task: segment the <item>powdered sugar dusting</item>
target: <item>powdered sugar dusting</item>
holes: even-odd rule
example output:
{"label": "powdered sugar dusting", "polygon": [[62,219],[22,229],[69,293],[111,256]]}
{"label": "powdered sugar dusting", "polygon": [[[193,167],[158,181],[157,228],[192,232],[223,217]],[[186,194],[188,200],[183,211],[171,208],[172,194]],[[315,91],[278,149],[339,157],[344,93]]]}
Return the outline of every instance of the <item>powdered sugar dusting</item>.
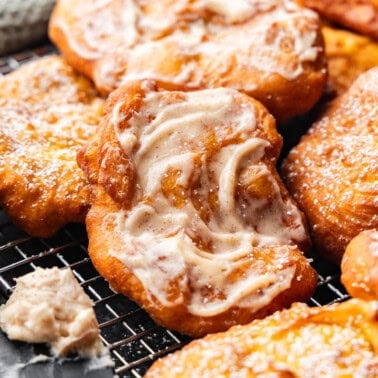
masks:
{"label": "powdered sugar dusting", "polygon": [[378,332],[377,315],[378,303],[353,300],[345,303],[311,309],[304,304],[294,304],[291,309],[278,312],[263,320],[255,321],[245,326],[236,326],[225,332],[194,341],[182,350],[156,362],[146,374],[147,378],[160,377],[199,376],[203,377],[228,376],[232,377],[273,376],[325,377],[332,378],[338,376],[375,377],[378,367],[377,338]]}
{"label": "powdered sugar dusting", "polygon": [[[294,196],[308,215],[316,241],[324,252],[333,249],[332,253],[341,256],[347,243],[360,231],[378,227],[378,128],[377,124],[378,114],[378,69],[372,69],[360,77],[346,94],[334,102],[323,116],[302,139],[298,146],[292,150],[283,166],[283,170],[286,181]],[[334,240],[329,248],[330,239],[327,235],[331,229]],[[319,223],[323,223],[323,228],[319,228]]]}
{"label": "powdered sugar dusting", "polygon": [[[58,222],[83,221],[84,211],[88,205],[89,195],[86,180],[76,161],[76,152],[94,133],[102,113],[103,102],[89,81],[78,75],[60,57],[48,57],[29,63],[1,79],[0,106],[1,129],[0,134],[0,147],[2,155],[0,166],[0,200],[8,207],[8,211],[13,214],[12,196],[13,190],[18,191],[18,200],[23,202],[24,208],[17,217],[28,211],[31,218],[34,210],[40,219],[31,219],[31,222],[36,222],[35,228],[38,229],[38,222],[43,222],[47,213],[55,211],[62,214],[62,219],[57,219]],[[69,209],[63,216],[61,209]],[[30,232],[38,231],[30,229]]]}

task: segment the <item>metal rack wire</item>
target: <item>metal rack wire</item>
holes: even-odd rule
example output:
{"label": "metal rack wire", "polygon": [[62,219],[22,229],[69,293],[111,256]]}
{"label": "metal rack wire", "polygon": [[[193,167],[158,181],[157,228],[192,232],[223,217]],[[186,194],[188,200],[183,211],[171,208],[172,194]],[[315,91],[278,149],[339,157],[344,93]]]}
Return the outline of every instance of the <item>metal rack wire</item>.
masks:
{"label": "metal rack wire", "polygon": [[[141,377],[152,363],[158,358],[183,346],[188,342],[189,338],[156,325],[144,310],[134,303],[123,296],[113,292],[105,281],[98,274],[91,263],[87,253],[87,237],[84,225],[70,225],[62,229],[53,237],[48,239],[32,238],[16,227],[0,208],[0,298],[3,302],[9,297],[15,285],[15,278],[32,271],[36,266],[47,267],[70,267],[78,280],[95,304],[95,310],[100,327],[102,340],[109,348],[115,364],[115,373],[120,377]],[[339,269],[333,265],[314,256],[312,264],[319,274],[319,283],[314,296],[310,299],[309,304],[315,306],[344,301],[348,296],[339,279]],[[56,52],[50,44],[37,49],[31,50],[0,59],[0,74],[5,74],[15,69],[27,61]]]}
{"label": "metal rack wire", "polygon": [[100,326],[102,341],[108,346],[115,364],[115,373],[122,377],[141,377],[155,359],[181,347],[188,342],[189,338],[157,326],[150,318],[146,312],[123,296],[113,292],[105,281],[97,274],[88,257],[86,248],[87,242],[84,226],[80,225],[70,225],[64,228],[53,237],[48,239],[32,238],[14,226],[4,213],[0,210],[0,293],[4,301],[8,298],[15,285],[15,278],[32,271],[37,266],[46,267],[71,267],[77,279],[94,303],[96,315]]}

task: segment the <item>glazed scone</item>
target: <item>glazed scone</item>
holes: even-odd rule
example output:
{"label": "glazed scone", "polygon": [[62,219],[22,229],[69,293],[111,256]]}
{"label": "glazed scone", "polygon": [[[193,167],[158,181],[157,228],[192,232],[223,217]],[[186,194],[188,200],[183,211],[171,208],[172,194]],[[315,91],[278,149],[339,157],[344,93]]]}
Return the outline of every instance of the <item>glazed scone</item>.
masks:
{"label": "glazed scone", "polygon": [[45,343],[50,344],[52,352],[59,357],[65,356],[74,353],[87,357],[97,357],[104,351],[92,302],[77,281],[70,269],[60,269],[55,267],[46,269],[38,268],[34,271],[16,279],[16,287],[6,304],[0,307],[0,326],[10,339],[33,343]]}
{"label": "glazed scone", "polygon": [[212,335],[193,341],[181,350],[155,362],[147,372],[145,378],[224,377],[272,377],[287,378],[292,377],[321,378],[349,377],[377,378],[378,366],[378,302],[353,299],[343,303],[312,308],[304,304],[294,304],[290,309],[275,313],[267,318],[242,326],[236,326],[225,332]]}
{"label": "glazed scone", "polygon": [[323,43],[318,16],[314,11],[297,6],[292,0],[236,0],[231,3],[227,0],[171,0],[159,1],[113,0],[109,1],[95,0],[62,0],[57,3],[50,21],[49,30],[50,37],[71,65],[92,79],[97,87],[106,94],[123,84],[138,79],[152,79],[172,89],[188,90],[221,87],[229,87],[245,92],[262,102],[280,122],[307,111],[315,104],[321,95],[326,79],[326,66]]}
{"label": "glazed scone", "polygon": [[93,135],[102,115],[104,102],[88,79],[77,73],[59,56],[50,56],[27,63],[11,73],[0,78],[0,204],[15,224],[33,236],[46,237],[53,235],[59,228],[70,222],[83,222],[89,205],[89,191],[87,182],[76,161],[76,155],[79,148]]}
{"label": "glazed scone", "polygon": [[282,167],[283,178],[292,194],[307,217],[315,248],[326,258],[340,265],[342,256],[348,243],[361,231],[378,227],[378,68],[374,68],[360,75],[360,76],[345,93],[334,100],[301,140],[289,153]]}
{"label": "glazed scone", "polygon": [[349,243],[343,256],[341,267],[341,281],[344,285],[350,295],[357,298],[361,298],[367,300],[378,300],[378,229],[370,229],[362,232],[352,239],[350,243]]}
{"label": "glazed scone", "polygon": [[300,251],[309,249],[309,240],[303,216],[289,196],[274,167],[283,141],[276,130],[274,119],[260,103],[232,89],[220,88],[189,92],[166,91],[150,81],[138,81],[112,93],[108,100],[107,114],[94,140],[79,153],[78,160],[92,185],[92,203],[86,220],[89,242],[89,254],[94,265],[115,290],[128,296],[144,307],[157,322],[169,328],[194,336],[227,329],[233,324],[244,323],[289,305],[296,300],[307,300],[316,286],[316,274]]}

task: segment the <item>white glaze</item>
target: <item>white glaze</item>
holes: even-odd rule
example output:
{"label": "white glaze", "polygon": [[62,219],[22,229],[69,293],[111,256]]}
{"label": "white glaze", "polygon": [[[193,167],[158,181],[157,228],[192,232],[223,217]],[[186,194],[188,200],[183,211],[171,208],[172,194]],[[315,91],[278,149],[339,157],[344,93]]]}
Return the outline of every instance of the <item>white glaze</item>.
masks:
{"label": "white glaze", "polygon": [[[294,276],[294,268],[283,268],[290,257],[290,244],[305,239],[305,232],[299,212],[291,202],[283,199],[278,185],[267,167],[261,161],[269,142],[254,135],[257,125],[254,106],[249,103],[244,96],[234,90],[221,88],[180,94],[181,98],[172,102],[167,94],[151,91],[146,87],[146,93],[142,107],[128,122],[128,128],[118,127],[124,119],[120,103],[114,106],[110,119],[123,150],[131,158],[137,172],[137,181],[131,209],[110,214],[104,219],[103,228],[112,223],[117,237],[125,244],[125,250],[111,250],[110,254],[122,261],[133,274],[142,282],[148,293],[156,298],[166,307],[184,303],[184,293],[190,289],[192,293],[188,305],[188,311],[194,315],[209,316],[222,312],[235,305],[252,308],[256,311],[268,303],[278,294],[289,287]],[[242,209],[235,192],[238,186],[240,170],[255,166],[256,178],[266,175],[272,183],[272,192],[269,199],[251,200],[248,208]],[[161,183],[172,175],[172,170],[179,173],[175,184],[184,193],[185,202],[177,207],[163,192]],[[253,257],[253,246],[262,247],[274,246],[276,253],[275,267],[283,267],[278,274],[271,266],[261,268],[261,261]],[[211,194],[217,195],[218,209],[210,209],[208,219],[203,219],[193,201],[193,195],[198,197],[204,206],[208,206]],[[222,146],[206,159],[206,139],[211,133]],[[169,298],[168,285],[175,281],[181,294],[174,299]],[[291,211],[291,227],[287,226],[283,221]],[[205,250],[194,241],[199,239],[209,248]],[[212,291],[212,295],[206,295],[203,291]]]}
{"label": "white glaze", "polygon": [[[231,66],[234,72],[249,70],[257,71],[263,81],[275,72],[289,80],[297,78],[303,71],[303,64],[317,60],[319,49],[315,44],[319,26],[317,15],[311,11],[298,6],[291,0],[239,0],[230,2],[225,0],[200,0],[194,1],[184,0],[158,3],[153,1],[112,0],[108,1],[98,0],[78,5],[74,2],[69,8],[74,20],[75,28],[60,18],[53,22],[65,34],[67,42],[74,53],[87,60],[97,60],[93,79],[102,87],[113,88],[129,81],[146,78],[173,83],[191,88],[213,86],[204,78],[213,72],[229,71]],[[184,58],[178,72],[162,72],[155,52],[164,51],[169,44],[175,56]],[[246,80],[240,82],[231,80],[230,86],[247,92],[255,90],[256,83]],[[203,57],[203,63],[199,63],[198,56]],[[203,14],[210,14],[214,16],[204,18]]]}

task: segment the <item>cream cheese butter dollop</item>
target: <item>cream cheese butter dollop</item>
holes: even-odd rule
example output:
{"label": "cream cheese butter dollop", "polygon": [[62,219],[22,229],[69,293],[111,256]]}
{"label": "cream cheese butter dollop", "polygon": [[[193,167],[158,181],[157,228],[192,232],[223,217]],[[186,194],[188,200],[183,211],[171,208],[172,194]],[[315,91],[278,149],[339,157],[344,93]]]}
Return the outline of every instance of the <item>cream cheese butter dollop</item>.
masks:
{"label": "cream cheese butter dollop", "polygon": [[100,336],[98,325],[93,307],[93,303],[81,287],[70,269],[60,269],[55,267],[50,269],[37,268],[32,272],[20,277],[16,280],[17,284],[7,303],[0,308],[0,326],[10,339],[34,343],[45,343],[50,344],[52,352],[59,357],[75,353],[87,357],[97,357],[105,352]]}

